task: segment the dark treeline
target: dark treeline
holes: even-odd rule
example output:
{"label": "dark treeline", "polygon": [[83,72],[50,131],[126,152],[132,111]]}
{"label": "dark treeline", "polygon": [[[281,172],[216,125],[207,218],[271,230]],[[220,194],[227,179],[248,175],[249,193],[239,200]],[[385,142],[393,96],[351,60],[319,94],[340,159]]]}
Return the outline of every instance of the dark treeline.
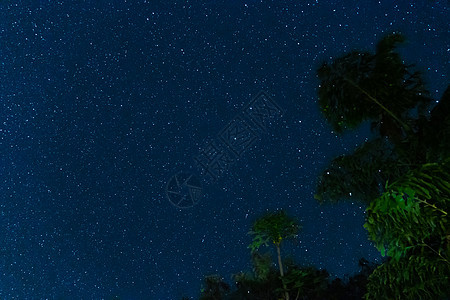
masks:
{"label": "dark treeline", "polygon": [[[301,267],[291,263],[287,263],[287,270],[285,283],[289,299],[316,300],[343,300],[362,299],[367,291],[367,287],[368,277],[378,265],[371,263],[364,259],[360,259],[359,264],[360,268],[360,272],[350,277],[331,279],[326,270],[319,270],[313,267]],[[233,277],[235,283],[233,287],[226,283],[222,277],[218,275],[210,275],[205,277],[202,287],[201,295],[199,299],[204,300],[240,300],[247,299],[251,300],[268,299],[285,299],[286,295],[283,288],[283,283],[278,270],[275,268],[266,264],[267,255],[262,255],[256,252],[253,257],[254,269],[252,272],[234,274]]]}

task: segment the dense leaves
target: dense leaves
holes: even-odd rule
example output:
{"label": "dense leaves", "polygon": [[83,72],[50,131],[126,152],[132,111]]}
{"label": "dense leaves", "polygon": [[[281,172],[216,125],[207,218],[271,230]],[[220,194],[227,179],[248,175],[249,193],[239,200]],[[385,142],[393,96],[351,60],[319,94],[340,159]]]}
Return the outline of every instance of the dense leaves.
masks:
{"label": "dense leaves", "polygon": [[448,264],[443,263],[435,256],[430,253],[427,253],[432,255],[420,256],[403,257],[398,260],[391,260],[378,267],[370,276],[367,286],[368,292],[366,295],[366,300],[390,299],[409,300],[424,299],[437,300],[445,300],[450,294],[450,280]]}
{"label": "dense leaves", "polygon": [[318,178],[317,191],[315,197],[319,202],[336,202],[340,200],[349,198],[367,203],[380,196],[384,189],[386,181],[393,182],[408,171],[428,162],[442,162],[449,156],[450,150],[450,85],[437,105],[433,108],[428,118],[422,117],[414,121],[414,134],[408,135],[399,143],[393,144],[388,138],[377,137],[359,146],[352,154],[342,155],[334,159]]}
{"label": "dense leaves", "polygon": [[408,299],[436,299],[436,296],[443,296],[449,294],[448,285],[450,278],[450,226],[448,216],[450,209],[450,160],[440,164],[436,163],[424,165],[417,169],[410,172],[389,186],[383,195],[370,204],[367,210],[368,214],[365,226],[369,233],[370,238],[383,255],[387,255],[392,259],[387,263],[379,267],[370,278],[370,283],[368,299],[391,298],[395,295],[410,295]]}
{"label": "dense leaves", "polygon": [[343,155],[334,159],[329,166],[318,179],[318,185],[315,197],[318,201],[322,203],[326,201],[337,202],[338,200],[352,198],[368,203],[373,199],[380,196],[384,189],[384,185],[386,181],[392,181],[408,170],[407,165],[398,163],[401,160],[394,150],[392,144],[385,138],[378,138],[365,143],[356,149],[352,155]]}
{"label": "dense leaves", "polygon": [[450,161],[443,164],[427,164],[409,173],[387,187],[387,191],[380,197],[371,203],[367,210],[367,221],[365,226],[369,233],[370,239],[375,242],[376,247],[384,254],[385,245],[388,249],[388,255],[397,259],[404,255],[407,250],[425,243],[424,241],[442,239],[439,251],[444,251],[447,246],[446,236],[450,234],[450,227],[448,216],[450,209]]}
{"label": "dense leaves", "polygon": [[[439,102],[434,108],[423,83],[420,73],[411,71],[411,67],[404,64],[395,49],[397,44],[403,41],[403,37],[398,34],[385,36],[378,44],[376,54],[353,52],[335,60],[331,65],[325,63],[318,71],[321,82],[319,90],[319,105],[326,118],[338,132],[356,127],[365,120],[371,120],[375,133],[375,137],[358,148],[351,154],[343,155],[334,159],[318,179],[316,198],[321,202],[333,202],[350,198],[368,203],[382,194],[386,181],[394,181],[401,175],[419,165],[431,162],[444,161],[450,152],[450,92],[449,87]],[[426,113],[431,110],[431,114]]]}
{"label": "dense leaves", "polygon": [[272,262],[271,253],[269,252],[262,254],[261,253],[257,251],[253,251],[252,254],[253,273],[254,273],[256,279],[261,280],[266,280],[268,277],[272,266]]}
{"label": "dense leaves", "polygon": [[253,251],[257,250],[260,246],[265,245],[267,246],[269,242],[273,242],[274,244],[279,246],[283,239],[287,239],[295,236],[301,228],[301,227],[294,218],[289,217],[284,211],[280,211],[273,213],[269,213],[255,221],[251,231],[248,233],[253,236],[253,242],[248,246]]}
{"label": "dense leaves", "polygon": [[375,123],[383,134],[395,139],[403,135],[404,131],[409,131],[409,125],[400,118],[407,115],[410,110],[417,107],[422,112],[425,105],[431,102],[422,80],[419,72],[412,71],[410,66],[405,65],[395,49],[398,44],[404,42],[404,37],[400,34],[396,33],[387,36],[378,43],[376,54],[354,51],[334,60],[332,64],[324,63],[318,70],[317,74],[321,83],[318,93],[319,97],[319,104],[325,117],[337,132],[341,132],[346,129],[354,129],[364,121],[369,120]]}
{"label": "dense leaves", "polygon": [[364,201],[368,205],[366,227],[369,237],[383,256],[387,256],[389,260],[378,268],[369,278],[367,299],[439,299],[450,295],[448,284],[450,280],[450,225],[448,219],[450,208],[450,86],[433,109],[419,72],[411,72],[411,67],[405,65],[395,49],[396,45],[404,40],[398,33],[386,37],[378,43],[376,54],[353,52],[335,60],[331,65],[324,64],[318,71],[321,84],[319,91],[319,104],[326,118],[337,132],[357,127],[362,121],[372,121],[375,138],[359,147],[351,154],[337,157],[319,178],[316,198],[321,202],[333,202],[347,198]]}
{"label": "dense leaves", "polygon": [[250,272],[241,272],[232,276],[236,284],[236,290],[228,297],[224,297],[224,299],[246,299],[250,300],[255,299],[279,299],[283,297],[282,282],[278,271],[271,262],[267,274],[265,274],[264,278],[258,277],[258,275],[254,273]]}
{"label": "dense leaves", "polygon": [[[331,65],[325,64],[318,70],[317,74],[321,83],[319,90],[319,104],[325,117],[332,125],[337,132],[341,132],[347,128],[355,128],[366,119],[376,119],[379,114],[376,108],[376,103],[369,101],[362,91],[356,88],[352,83],[359,83],[368,80],[370,75],[373,71],[375,63],[374,56],[368,53],[353,52],[343,57],[338,59]],[[361,101],[366,102],[367,105],[360,105]]]}

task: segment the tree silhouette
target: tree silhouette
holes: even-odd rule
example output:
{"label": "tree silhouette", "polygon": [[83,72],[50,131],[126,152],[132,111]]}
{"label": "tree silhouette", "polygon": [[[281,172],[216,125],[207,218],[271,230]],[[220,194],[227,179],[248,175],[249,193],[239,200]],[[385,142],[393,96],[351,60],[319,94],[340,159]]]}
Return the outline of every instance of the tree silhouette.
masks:
{"label": "tree silhouette", "polygon": [[382,196],[371,203],[367,210],[367,221],[364,226],[369,231],[369,236],[383,256],[387,255],[391,258],[389,262],[379,267],[370,278],[368,299],[390,298],[399,292],[407,299],[434,299],[450,294],[450,289],[448,285],[450,281],[450,223],[448,217],[450,210],[450,158],[445,164],[433,163],[427,164],[407,174],[388,186],[386,191]]}
{"label": "tree silhouette", "polygon": [[319,97],[319,104],[325,117],[337,132],[341,132],[346,129],[354,129],[366,120],[372,121],[374,127],[378,127],[382,134],[396,141],[406,133],[411,131],[410,125],[406,122],[405,118],[410,110],[417,107],[423,112],[423,108],[431,102],[422,80],[419,72],[411,72],[411,66],[405,65],[399,55],[395,51],[396,46],[404,41],[404,37],[398,33],[386,36],[378,43],[376,54],[354,51],[342,57],[338,58],[330,65],[325,63],[318,69],[317,74],[321,82],[318,93]]}
{"label": "tree silhouette", "polygon": [[380,196],[384,191],[384,186],[387,181],[393,181],[409,170],[408,164],[402,160],[395,150],[392,144],[385,138],[380,137],[367,142],[358,147],[351,155],[342,155],[334,159],[323,173],[319,176],[315,198],[321,203],[327,202],[336,202],[342,199],[355,199],[367,203]]}
{"label": "tree silhouette", "polygon": [[426,147],[425,161],[444,161],[449,156],[450,150],[450,85],[449,85],[438,103],[431,111],[429,122],[423,121],[423,125],[416,139],[417,148],[420,147]]}
{"label": "tree silhouette", "polygon": [[421,73],[412,71],[412,65],[405,65],[396,51],[396,46],[405,40],[401,34],[393,34],[387,36],[379,42],[375,54],[354,51],[334,60],[332,64],[324,63],[317,71],[320,80],[319,97],[319,105],[325,117],[337,132],[355,128],[364,121],[371,121],[376,138],[363,144],[353,154],[336,157],[318,179],[316,198],[319,202],[336,201],[350,198],[368,203],[383,194],[386,181],[392,182],[410,170],[424,163],[444,160],[450,151],[450,92],[448,87],[438,105],[433,108],[431,114],[425,113],[431,109],[432,102],[421,78]]}
{"label": "tree silhouette", "polygon": [[[289,217],[284,211],[280,211],[273,213],[269,213],[256,220],[249,234],[253,236],[253,241],[249,246],[253,252],[260,248],[263,245],[268,245],[269,241],[275,245],[277,253],[280,276],[284,277],[284,271],[281,257],[280,246],[283,240],[291,238],[296,236],[301,227],[294,218]],[[289,293],[285,290],[285,299],[289,300]],[[285,284],[283,283],[284,288],[286,288]]]}
{"label": "tree silhouette", "polygon": [[365,227],[369,231],[369,236],[383,256],[388,255],[388,260],[376,269],[369,278],[366,299],[438,299],[449,295],[450,265],[450,229],[448,218],[450,207],[450,93],[448,88],[438,105],[428,114],[431,103],[419,73],[410,71],[410,66],[406,66],[395,51],[396,45],[405,39],[398,33],[386,37],[378,43],[376,54],[353,52],[335,60],[331,66],[325,64],[317,71],[321,82],[319,90],[319,104],[326,118],[337,132],[355,128],[364,121],[371,121],[377,138],[363,144],[353,154],[337,157],[319,178],[316,198],[321,202],[329,200],[334,201],[351,197],[365,201],[368,205]]}
{"label": "tree silhouette", "polygon": [[[262,299],[279,299],[279,287],[282,286],[278,270],[274,268],[271,262],[262,268],[268,271],[263,273],[263,277],[261,273],[255,273],[256,269],[255,263],[261,263],[266,264],[262,261],[256,262],[252,259],[254,266],[253,272],[241,272],[233,275],[233,278],[236,283],[237,290],[232,293],[229,299],[236,300],[247,299],[245,300]],[[260,256],[259,252],[254,252],[251,256]],[[267,255],[262,255],[269,259],[271,257]]]}
{"label": "tree silhouette", "polygon": [[300,299],[316,299],[321,297],[325,295],[328,283],[328,279],[329,273],[325,270],[319,270],[314,267],[300,267],[293,265],[287,273],[283,281],[287,288],[295,298],[295,300]]}
{"label": "tree silhouette", "polygon": [[[346,300],[361,299],[365,293],[368,277],[377,266],[364,259],[360,259],[359,264],[361,268],[360,272],[344,279],[336,279],[331,282],[327,271],[318,269],[312,266],[298,266],[292,258],[284,259],[285,272],[282,265],[277,269],[273,263],[270,252],[262,254],[258,250],[262,245],[277,244],[279,249],[282,240],[295,236],[300,227],[294,219],[288,216],[282,211],[268,213],[254,222],[251,233],[254,237],[252,244],[248,247],[252,249],[251,255],[253,267],[251,271],[237,273],[232,276],[235,283],[234,290],[218,275],[206,276],[202,288],[200,299],[243,300],[279,299],[312,300]],[[279,262],[281,262],[281,252],[277,250]],[[280,275],[283,269],[283,276]]]}
{"label": "tree silhouette", "polygon": [[216,274],[214,275],[210,275],[205,277],[204,280],[204,286],[202,289],[201,294],[199,299],[202,300],[222,300],[229,291],[230,293],[230,286],[224,281],[222,277]]}
{"label": "tree silhouette", "polygon": [[[362,258],[359,260],[360,272],[342,279],[338,278],[331,281],[327,270],[320,270],[311,266],[302,266],[296,265],[294,261],[286,260],[284,264],[288,265],[287,271],[283,279],[289,293],[290,299],[300,300],[353,300],[362,299],[367,290],[368,277],[378,265],[373,264]],[[235,289],[229,292],[218,293],[213,299],[210,294],[208,299],[239,300],[245,300],[280,299],[280,295],[284,294],[285,290],[282,286],[282,281],[280,277],[279,272],[273,265],[269,253],[261,254],[255,250],[252,254],[253,271],[236,273],[232,277],[236,284]],[[214,280],[215,283],[222,281],[221,277],[216,277],[220,280]]]}

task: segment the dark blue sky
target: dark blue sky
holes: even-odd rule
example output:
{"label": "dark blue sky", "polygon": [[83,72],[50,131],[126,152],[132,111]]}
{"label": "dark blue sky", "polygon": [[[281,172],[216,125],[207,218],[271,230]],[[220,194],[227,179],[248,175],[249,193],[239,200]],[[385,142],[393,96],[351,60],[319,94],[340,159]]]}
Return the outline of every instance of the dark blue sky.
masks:
{"label": "dark blue sky", "polygon": [[[198,296],[203,275],[218,273],[230,281],[230,274],[250,269],[249,237],[247,233],[253,221],[267,210],[285,209],[305,226],[297,240],[286,244],[282,254],[294,256],[298,262],[325,268],[335,277],[356,272],[359,257],[376,260],[381,257],[370,244],[363,228],[365,207],[355,202],[320,207],[313,198],[316,178],[334,156],[348,152],[369,137],[367,129],[337,137],[321,117],[316,100],[317,80],[314,72],[321,63],[353,49],[372,51],[380,37],[392,31],[401,31],[409,41],[399,49],[407,63],[416,63],[423,72],[433,97],[438,100],[449,82],[450,66],[449,1],[306,1],[58,1],[1,1],[0,11],[0,298],[36,298],[99,299],[119,294],[123,299],[179,299],[183,296]],[[195,172],[194,158],[261,90],[265,90],[284,111],[283,115],[273,119],[251,148],[217,181],[204,185],[204,195],[194,207],[182,210],[175,208],[166,198],[166,183],[179,171]]]}

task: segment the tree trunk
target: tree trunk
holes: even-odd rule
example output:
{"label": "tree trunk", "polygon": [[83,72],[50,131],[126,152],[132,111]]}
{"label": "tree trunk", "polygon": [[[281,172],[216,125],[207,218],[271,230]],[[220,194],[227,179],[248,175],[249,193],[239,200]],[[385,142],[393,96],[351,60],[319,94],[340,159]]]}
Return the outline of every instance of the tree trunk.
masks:
{"label": "tree trunk", "polygon": [[[280,246],[278,245],[276,245],[277,249],[278,260],[280,272],[281,277],[284,277],[284,272],[282,263],[281,259]],[[289,293],[286,291],[285,292],[285,299],[288,300],[289,300]],[[283,288],[286,290],[286,286],[284,282],[282,280]]]}

